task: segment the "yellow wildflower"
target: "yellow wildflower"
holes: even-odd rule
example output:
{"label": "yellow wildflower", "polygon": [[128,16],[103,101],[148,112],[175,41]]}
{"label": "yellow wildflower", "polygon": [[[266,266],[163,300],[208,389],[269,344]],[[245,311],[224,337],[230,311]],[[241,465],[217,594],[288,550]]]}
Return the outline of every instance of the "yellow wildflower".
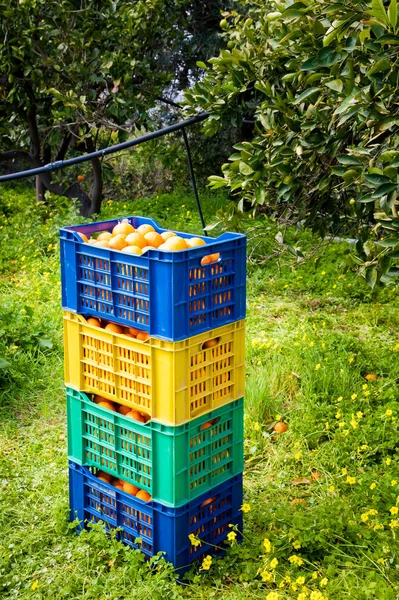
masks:
{"label": "yellow wildflower", "polygon": [[371,482],[370,489],[373,490],[376,488],[377,485],[374,481],[372,484]]}
{"label": "yellow wildflower", "polygon": [[394,506],[390,508],[389,511],[392,515],[397,515],[399,511],[399,508],[396,506]]}
{"label": "yellow wildflower", "polygon": [[270,540],[267,538],[265,538],[263,542],[264,548],[265,548],[265,552],[267,553],[271,552],[272,546]]}
{"label": "yellow wildflower", "polygon": [[269,572],[265,571],[264,571],[260,573],[260,574],[262,578],[263,582],[271,582],[273,579],[273,574]]}
{"label": "yellow wildflower", "polygon": [[246,513],[250,512],[251,508],[249,503],[245,503],[241,506],[240,510],[244,513]]}
{"label": "yellow wildflower", "polygon": [[270,567],[271,569],[275,569],[276,568],[278,564],[278,560],[277,558],[273,558],[270,563]]}

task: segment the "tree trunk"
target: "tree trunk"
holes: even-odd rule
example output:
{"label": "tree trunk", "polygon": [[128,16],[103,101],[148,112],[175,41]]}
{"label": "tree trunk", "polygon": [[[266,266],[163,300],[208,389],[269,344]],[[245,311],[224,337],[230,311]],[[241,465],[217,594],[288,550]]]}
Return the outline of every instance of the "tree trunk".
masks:
{"label": "tree trunk", "polygon": [[45,194],[46,188],[40,176],[36,176],[36,201],[39,202],[45,202]]}
{"label": "tree trunk", "polygon": [[101,205],[103,197],[103,187],[102,168],[100,159],[97,158],[92,160],[93,183],[91,191],[91,207],[90,211],[89,216],[100,213],[101,209]]}

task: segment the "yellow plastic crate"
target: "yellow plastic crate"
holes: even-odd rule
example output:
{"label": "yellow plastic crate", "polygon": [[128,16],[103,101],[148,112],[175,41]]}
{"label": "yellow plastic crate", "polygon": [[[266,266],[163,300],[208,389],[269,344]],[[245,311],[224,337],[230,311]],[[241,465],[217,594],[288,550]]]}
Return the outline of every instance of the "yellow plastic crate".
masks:
{"label": "yellow plastic crate", "polygon": [[[169,342],[153,338],[143,341],[107,331],[88,324],[83,316],[63,311],[64,318],[65,370],[65,384],[73,389],[87,393],[94,393],[147,414],[153,419],[169,425],[178,425],[225,405],[244,396],[245,375],[244,368],[245,338],[245,321],[238,321],[178,342]],[[217,338],[217,344],[210,348],[203,348],[204,342]]]}

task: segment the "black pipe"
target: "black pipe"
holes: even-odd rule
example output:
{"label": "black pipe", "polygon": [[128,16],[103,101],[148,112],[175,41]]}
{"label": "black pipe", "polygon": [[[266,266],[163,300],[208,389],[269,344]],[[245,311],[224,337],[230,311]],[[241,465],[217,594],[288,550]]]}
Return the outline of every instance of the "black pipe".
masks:
{"label": "black pipe", "polygon": [[189,143],[186,131],[183,129],[182,131],[185,145],[188,162],[189,169],[195,200],[198,213],[204,233],[208,237],[208,233],[205,228],[206,227],[199,198],[195,177],[192,161]]}
{"label": "black pipe", "polygon": [[159,130],[147,134],[138,138],[105,148],[101,150],[73,158],[44,165],[40,167],[16,173],[0,176],[0,182],[2,182],[39,175],[42,173],[58,170],[62,168],[92,160],[92,159],[101,157],[133,147],[142,143],[162,136],[184,128],[198,122],[205,120],[210,115],[207,113],[200,113],[200,114],[187,120],[180,122]]}

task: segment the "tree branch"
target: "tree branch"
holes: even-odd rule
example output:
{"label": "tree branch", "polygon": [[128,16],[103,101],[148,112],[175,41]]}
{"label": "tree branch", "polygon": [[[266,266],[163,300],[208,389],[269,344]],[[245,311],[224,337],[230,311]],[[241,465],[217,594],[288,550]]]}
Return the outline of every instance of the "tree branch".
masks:
{"label": "tree branch", "polygon": [[0,161],[5,161],[19,158],[20,159],[27,160],[32,163],[32,158],[28,152],[20,150],[9,150],[11,151],[0,152]]}

